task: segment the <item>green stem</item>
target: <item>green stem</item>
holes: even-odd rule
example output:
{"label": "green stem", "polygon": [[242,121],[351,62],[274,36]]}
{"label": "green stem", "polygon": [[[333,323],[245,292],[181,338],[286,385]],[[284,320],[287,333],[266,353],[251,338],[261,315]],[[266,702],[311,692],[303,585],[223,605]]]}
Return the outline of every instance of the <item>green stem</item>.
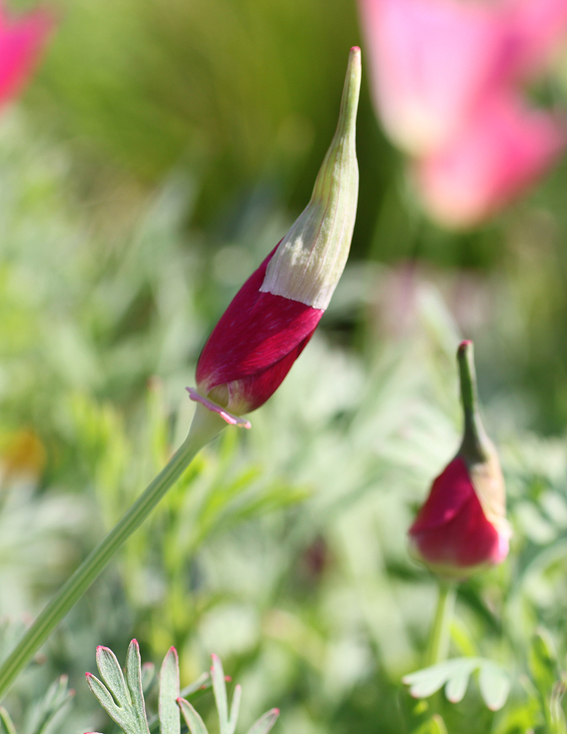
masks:
{"label": "green stem", "polygon": [[118,523],[88,556],[41,613],[0,668],[0,696],[4,695],[9,687],[54,629],[97,578],[120,547],[143,522],[188,466],[199,451],[222,431],[226,424],[220,416],[198,404],[188,436],[166,466],[151,483]]}
{"label": "green stem", "polygon": [[456,592],[456,588],[454,583],[445,581],[440,581],[437,605],[434,619],[430,634],[427,651],[426,666],[433,665],[446,659],[449,650],[450,632],[450,626],[453,614]]}

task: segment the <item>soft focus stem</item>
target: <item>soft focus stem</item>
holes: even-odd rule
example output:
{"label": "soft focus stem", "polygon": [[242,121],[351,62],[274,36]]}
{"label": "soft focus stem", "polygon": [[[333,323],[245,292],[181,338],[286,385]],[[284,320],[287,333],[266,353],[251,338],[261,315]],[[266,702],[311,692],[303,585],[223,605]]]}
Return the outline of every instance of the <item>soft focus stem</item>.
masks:
{"label": "soft focus stem", "polygon": [[54,629],[97,578],[117,551],[148,516],[167,492],[180,477],[198,452],[228,425],[221,417],[198,404],[188,436],[165,467],[151,483],[118,523],[88,556],[38,617],[0,668],[0,696],[4,695],[17,676],[27,664]]}
{"label": "soft focus stem", "polygon": [[453,615],[456,593],[456,588],[454,583],[446,581],[440,581],[438,597],[434,620],[431,629],[427,651],[426,666],[434,665],[445,660],[448,654],[450,637],[450,627]]}

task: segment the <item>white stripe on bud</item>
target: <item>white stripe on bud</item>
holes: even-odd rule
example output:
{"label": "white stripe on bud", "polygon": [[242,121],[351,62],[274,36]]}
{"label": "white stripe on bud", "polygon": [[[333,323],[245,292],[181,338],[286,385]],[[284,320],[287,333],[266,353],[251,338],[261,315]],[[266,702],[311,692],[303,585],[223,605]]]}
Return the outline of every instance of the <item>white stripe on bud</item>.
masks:
{"label": "white stripe on bud", "polygon": [[317,309],[326,309],[345,266],[349,251],[354,227],[358,195],[358,169],[355,144],[356,118],[360,88],[361,74],[360,48],[354,47],[350,52],[337,129],[317,177],[310,202],[283,239],[268,265],[265,277],[260,290],[303,303]]}

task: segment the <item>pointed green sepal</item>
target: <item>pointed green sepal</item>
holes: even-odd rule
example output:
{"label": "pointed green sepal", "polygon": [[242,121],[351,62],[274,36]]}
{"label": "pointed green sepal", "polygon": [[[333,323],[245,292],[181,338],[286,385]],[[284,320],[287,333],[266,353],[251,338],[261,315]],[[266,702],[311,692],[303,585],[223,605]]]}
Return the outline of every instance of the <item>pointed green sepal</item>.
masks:
{"label": "pointed green sepal", "polygon": [[337,129],[316,180],[310,202],[281,242],[268,265],[265,278],[260,290],[306,304],[316,309],[326,309],[345,266],[353,233],[358,197],[358,168],[355,143],[356,121],[361,79],[360,49],[354,46],[350,52]]}
{"label": "pointed green sepal", "polygon": [[472,341],[466,340],[459,345],[457,356],[459,368],[461,398],[464,414],[464,429],[463,438],[459,453],[467,463],[476,463],[488,461],[495,452],[494,448],[485,430],[480,413],[478,397],[476,374],[474,360],[474,349]]}
{"label": "pointed green sepal", "polygon": [[459,368],[461,397],[464,414],[464,429],[462,442],[458,454],[465,462],[477,496],[488,520],[498,527],[502,535],[510,536],[511,532],[505,517],[505,487],[497,452],[484,427],[480,412],[474,358],[473,341],[465,340],[459,346],[457,356]]}

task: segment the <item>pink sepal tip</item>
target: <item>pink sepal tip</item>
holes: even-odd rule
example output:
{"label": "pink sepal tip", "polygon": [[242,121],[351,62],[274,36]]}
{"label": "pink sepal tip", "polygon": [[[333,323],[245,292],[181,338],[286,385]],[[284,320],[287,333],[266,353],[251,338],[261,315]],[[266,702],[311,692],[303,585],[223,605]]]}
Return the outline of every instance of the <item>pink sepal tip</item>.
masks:
{"label": "pink sepal tip", "polygon": [[218,414],[229,424],[248,429],[251,429],[251,423],[247,420],[241,417],[231,413],[222,407],[200,394],[195,388],[187,387],[186,389],[189,395],[190,399],[203,405],[208,409]]}

